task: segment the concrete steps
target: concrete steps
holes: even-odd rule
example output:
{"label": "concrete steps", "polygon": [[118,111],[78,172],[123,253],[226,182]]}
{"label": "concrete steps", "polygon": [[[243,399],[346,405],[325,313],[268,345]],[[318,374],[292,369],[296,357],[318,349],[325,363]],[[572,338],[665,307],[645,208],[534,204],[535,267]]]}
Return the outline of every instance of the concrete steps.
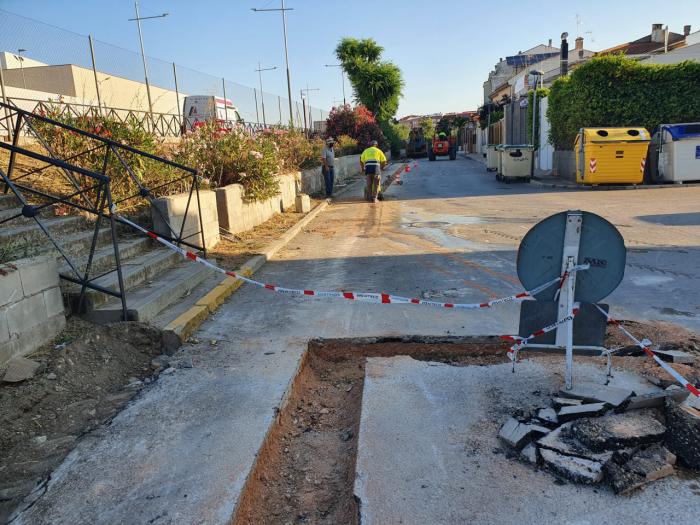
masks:
{"label": "concrete steps", "polygon": [[[164,319],[176,318],[182,308],[181,301],[196,300],[209,291],[214,272],[201,265],[184,260],[180,255],[162,247],[148,238],[119,225],[118,230],[119,250],[129,318],[149,322],[160,316],[159,324],[164,326]],[[42,220],[82,277],[93,241],[94,222],[81,216],[53,217],[47,209]],[[77,277],[70,266],[32,218],[17,217],[0,225],[0,244],[15,245],[18,257],[27,257],[42,254],[53,254],[59,262],[59,272],[65,275]],[[110,227],[106,220],[98,232],[90,274],[94,284],[115,291],[119,289]],[[79,314],[96,322],[117,322],[122,317],[121,299],[88,288]],[[13,195],[0,194],[0,221],[20,213],[19,202]],[[66,303],[73,311],[77,311],[80,286],[63,279],[61,287]],[[190,297],[196,289],[196,298]]]}
{"label": "concrete steps", "polygon": [[[179,263],[165,271],[160,273],[151,280],[126,292],[129,319],[145,322],[151,322],[165,310],[171,310],[167,307],[178,307],[181,300],[190,296],[193,290],[215,273],[202,265],[181,259]],[[88,318],[97,322],[113,322],[120,319],[122,312],[120,299],[110,298],[107,302],[96,308],[88,314]],[[152,323],[162,328],[165,324]]]}
{"label": "concrete steps", "polygon": [[[158,248],[127,260],[122,261],[121,267],[124,286],[127,291],[131,291],[140,285],[146,284],[157,275],[172,267],[182,257],[178,254],[164,248]],[[112,297],[96,290],[88,289],[86,293],[86,300],[85,304],[88,312],[95,309],[109,301]],[[119,290],[118,275],[115,269],[91,282],[96,285],[115,291]],[[69,304],[74,305],[80,290],[79,285],[71,284],[64,288],[64,293],[69,299]]]}
{"label": "concrete steps", "polygon": [[[97,275],[107,271],[116,267],[116,262],[114,256],[114,249],[111,243],[111,233],[108,227],[98,233],[98,247],[94,254],[91,269],[91,275]],[[153,247],[150,239],[143,237],[138,237],[132,239],[124,240],[119,242],[119,252],[122,263],[147,251]],[[82,256],[72,260],[79,270],[84,271],[87,261],[90,244],[92,241],[92,232],[88,232],[91,234],[87,237]],[[60,273],[66,273],[70,274],[71,270],[70,266],[61,258],[62,263],[59,269]]]}
{"label": "concrete steps", "polygon": [[[12,220],[10,223],[3,224],[0,228],[0,243],[19,243],[23,244],[36,243],[42,244],[49,242],[46,236],[33,219],[30,223],[19,225],[14,225]],[[68,217],[60,217],[42,220],[42,222],[52,234],[55,234],[57,238],[61,239],[68,234],[76,232],[82,227],[84,228],[87,223],[86,219],[80,216],[70,216]]]}

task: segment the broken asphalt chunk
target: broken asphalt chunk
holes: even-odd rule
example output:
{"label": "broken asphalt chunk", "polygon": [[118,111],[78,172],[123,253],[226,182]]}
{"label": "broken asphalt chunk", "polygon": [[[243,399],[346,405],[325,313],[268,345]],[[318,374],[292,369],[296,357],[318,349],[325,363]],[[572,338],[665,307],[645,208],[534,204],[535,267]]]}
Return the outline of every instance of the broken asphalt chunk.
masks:
{"label": "broken asphalt chunk", "polygon": [[558,425],[558,418],[555,409],[551,408],[542,408],[537,413],[537,418],[542,421],[546,425]]}
{"label": "broken asphalt chunk", "polygon": [[619,494],[627,493],[648,483],[673,474],[676,456],[662,446],[657,444],[640,451],[635,454],[623,464],[609,463],[604,469],[609,482],[614,491]]}
{"label": "broken asphalt chunk", "polygon": [[511,416],[502,427],[499,433],[499,438],[512,447],[519,451],[525,445],[533,440],[550,432],[548,428],[536,425],[521,423]]}
{"label": "broken asphalt chunk", "polygon": [[571,435],[586,446],[595,452],[600,452],[630,447],[663,441],[666,430],[665,426],[657,419],[651,411],[637,411],[608,415],[603,417],[591,419],[582,419],[572,423]]}
{"label": "broken asphalt chunk", "polygon": [[665,399],[665,410],[667,430],[666,439],[666,445],[678,458],[682,464],[688,467],[696,469],[700,469],[700,441],[697,436],[700,436],[700,411],[694,409],[690,407],[681,405],[669,398]]}
{"label": "broken asphalt chunk", "polygon": [[541,449],[540,454],[545,464],[553,471],[570,480],[581,483],[590,484],[595,484],[600,482],[603,477],[603,464],[587,459],[579,457],[561,454],[552,450],[545,449]]}
{"label": "broken asphalt chunk", "polygon": [[561,454],[579,457],[604,464],[611,460],[613,453],[609,452],[598,453],[593,451],[574,437],[571,431],[571,427],[573,423],[566,423],[542,438],[536,443],[540,446],[541,451],[545,449],[552,450]]}
{"label": "broken asphalt chunk", "polygon": [[562,397],[555,397],[552,401],[554,408],[561,408],[567,406],[577,406],[583,404],[583,401],[579,399],[568,398]]}
{"label": "broken asphalt chunk", "polygon": [[592,403],[590,404],[585,404],[574,406],[562,407],[557,414],[558,420],[561,422],[567,422],[576,419],[586,417],[593,417],[601,415],[606,411],[607,407],[605,403]]}
{"label": "broken asphalt chunk", "polygon": [[590,402],[603,402],[608,404],[613,407],[617,407],[634,394],[632,390],[608,386],[590,382],[583,382],[574,385],[571,390],[560,390],[559,395],[563,397],[575,398]]}

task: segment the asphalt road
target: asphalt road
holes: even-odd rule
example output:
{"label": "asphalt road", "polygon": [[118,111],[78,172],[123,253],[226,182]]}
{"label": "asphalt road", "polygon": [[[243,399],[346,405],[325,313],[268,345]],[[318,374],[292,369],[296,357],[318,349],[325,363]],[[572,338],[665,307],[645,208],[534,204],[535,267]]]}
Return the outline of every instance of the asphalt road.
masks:
{"label": "asphalt road", "polygon": [[[486,335],[516,332],[518,309],[514,303],[480,311],[451,310],[407,305],[367,305],[347,301],[289,297],[246,285],[230,298],[196,333],[198,343],[187,345],[182,351],[194,357],[195,368],[175,370],[144,390],[109,426],[83,439],[49,481],[47,492],[16,523],[211,523],[228,523],[246,478],[310,338],[405,334],[445,334]],[[287,287],[326,290],[380,291],[452,302],[476,302],[521,291],[514,267],[517,244],[530,227],[549,214],[572,208],[586,209],[603,215],[620,228],[630,249],[626,279],[608,300],[623,318],[667,319],[698,329],[697,272],[695,260],[700,244],[700,214],[696,210],[700,187],[642,191],[582,192],[547,190],[530,185],[497,183],[477,161],[460,158],[455,161],[422,161],[387,191],[387,200],[373,205],[360,200],[361,189],[333,204],[257,275],[263,280]]]}

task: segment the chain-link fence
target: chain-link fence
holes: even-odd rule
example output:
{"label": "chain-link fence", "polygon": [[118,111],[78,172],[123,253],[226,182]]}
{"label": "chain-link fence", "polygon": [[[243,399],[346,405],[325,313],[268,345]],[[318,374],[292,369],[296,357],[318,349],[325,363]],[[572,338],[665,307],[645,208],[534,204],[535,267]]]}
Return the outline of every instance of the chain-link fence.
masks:
{"label": "chain-link fence", "polygon": [[[299,101],[292,101],[292,115],[288,99],[170,62],[148,56],[144,58],[138,53],[0,9],[0,83],[2,100],[28,111],[45,111],[48,106],[64,114],[77,115],[104,114],[120,120],[134,120],[142,124],[144,128],[164,136],[177,136],[181,130],[185,97],[196,95],[210,95],[229,102],[223,104],[229,120],[237,120],[252,131],[268,126],[287,126],[292,123],[296,128],[318,129],[329,115],[327,111],[306,105]],[[0,135],[6,136],[11,134],[4,116],[0,113]]]}

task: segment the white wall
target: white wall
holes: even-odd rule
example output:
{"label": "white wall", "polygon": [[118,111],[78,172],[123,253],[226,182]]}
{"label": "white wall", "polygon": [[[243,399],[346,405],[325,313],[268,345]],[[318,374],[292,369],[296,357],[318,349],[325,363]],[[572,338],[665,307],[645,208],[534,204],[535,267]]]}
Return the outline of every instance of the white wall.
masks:
{"label": "white wall", "polygon": [[546,116],[548,105],[548,98],[544,98],[540,99],[539,104],[541,104],[539,114],[540,112],[540,132],[539,140],[540,148],[538,154],[538,168],[544,171],[548,171],[552,170],[552,165],[554,149],[552,145],[549,142],[549,136],[550,124]]}

